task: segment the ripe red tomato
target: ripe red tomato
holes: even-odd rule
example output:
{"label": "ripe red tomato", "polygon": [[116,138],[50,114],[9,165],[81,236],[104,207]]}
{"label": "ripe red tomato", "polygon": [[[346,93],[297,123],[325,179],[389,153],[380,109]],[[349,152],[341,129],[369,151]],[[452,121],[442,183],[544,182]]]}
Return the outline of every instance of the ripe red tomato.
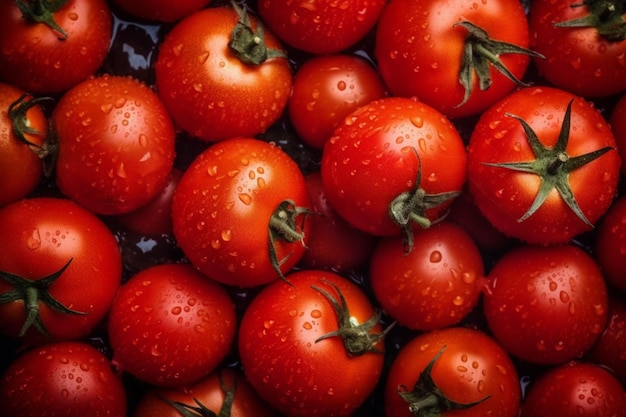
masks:
{"label": "ripe red tomato", "polygon": [[626,179],[626,94],[623,94],[617,101],[610,114],[609,122],[617,143],[617,148],[622,161],[621,170],[622,176]]}
{"label": "ripe red tomato", "polygon": [[46,154],[44,144],[48,138],[48,121],[40,104],[42,99],[35,99],[24,91],[11,85],[0,82],[0,176],[3,180],[0,184],[0,207],[24,197],[36,187],[43,178],[43,164],[42,160]]}
{"label": "ripe red tomato", "polygon": [[57,415],[67,417],[102,416],[125,417],[127,408],[126,395],[123,384],[112,371],[109,360],[92,346],[82,342],[69,341],[51,343],[25,351],[12,362],[0,378],[0,406],[6,415],[29,417],[35,417],[45,415]]}
{"label": "ripe red tomato", "polygon": [[258,20],[244,11],[230,7],[214,7],[199,11],[177,23],[160,46],[157,60],[154,66],[157,90],[178,126],[193,136],[206,141],[215,141],[237,136],[253,136],[263,132],[281,117],[291,91],[292,77],[290,66],[280,43],[269,31],[260,31]]}
{"label": "ripe red tomato", "polygon": [[620,157],[615,150],[616,144],[609,125],[598,110],[590,103],[565,91],[547,87],[531,87],[515,92],[482,114],[472,133],[468,148],[468,184],[477,206],[492,224],[505,234],[530,243],[543,244],[565,243],[574,237],[591,229],[612,203],[619,178]]}
{"label": "ripe red tomato", "polygon": [[466,178],[466,156],[465,147],[457,130],[448,119],[430,106],[408,98],[388,97],[364,105],[349,115],[336,129],[323,150],[321,165],[322,180],[329,204],[354,227],[378,236],[397,236],[404,232],[406,240],[410,241],[412,230],[428,226],[445,214],[455,196],[459,194]]}
{"label": "ripe red tomato", "polygon": [[496,261],[488,275],[489,284],[484,297],[483,310],[489,327],[494,337],[513,355],[525,361],[537,364],[557,364],[580,357],[595,343],[606,325],[608,310],[608,296],[604,278],[593,258],[581,249],[572,245],[561,245],[545,247],[523,245],[511,250]]}
{"label": "ripe red tomato", "polygon": [[386,3],[386,0],[355,0],[340,2],[333,0],[308,0],[304,2],[296,2],[288,0],[265,0],[258,3],[260,17],[282,41],[299,50],[315,54],[328,54],[337,53],[351,47],[364,37],[375,25]]}
{"label": "ripe red tomato", "polygon": [[386,88],[376,70],[368,61],[357,55],[335,54],[316,56],[305,61],[298,70],[295,76],[292,92],[288,105],[289,119],[302,141],[313,148],[322,149],[325,143],[330,137],[334,129],[346,116],[359,107],[377,99],[383,98],[386,94]]}
{"label": "ripe red tomato", "polygon": [[451,222],[444,221],[427,229],[418,231],[415,236],[415,244],[412,251],[406,254],[402,246],[395,238],[383,238],[375,249],[371,259],[369,274],[370,282],[376,298],[387,314],[401,325],[418,330],[430,330],[455,325],[465,318],[478,303],[482,288],[485,283],[482,257],[474,241],[461,227]]}
{"label": "ripe red tomato", "polygon": [[113,363],[120,369],[151,385],[171,387],[194,383],[214,370],[230,351],[235,335],[236,320],[234,304],[226,290],[217,283],[205,277],[188,264],[162,264],[142,270],[136,274],[121,287],[110,309],[107,328],[113,353]]}
{"label": "ripe red tomato", "polygon": [[595,244],[595,256],[599,264],[608,283],[622,293],[626,293],[626,195],[621,195],[610,208],[598,227]]}
{"label": "ripe red tomato", "polygon": [[339,416],[348,415],[364,402],[374,389],[382,372],[384,357],[384,347],[379,319],[367,297],[357,285],[335,273],[315,270],[303,270],[287,275],[288,283],[277,281],[264,288],[259,292],[245,311],[240,323],[239,338],[239,352],[244,371],[248,380],[261,396],[280,412],[287,416]]}
{"label": "ripe red tomato", "polygon": [[171,0],[113,0],[114,3],[126,12],[134,16],[143,20],[163,22],[175,22],[207,6],[213,0],[187,0],[183,1]]}
{"label": "ripe red tomato", "polygon": [[457,417],[517,417],[520,406],[520,389],[517,371],[507,353],[492,339],[481,331],[460,327],[452,327],[423,333],[410,340],[400,351],[391,365],[387,378],[384,391],[386,417],[403,417],[435,415],[453,415]]}
{"label": "ripe red tomato", "polygon": [[148,203],[160,193],[167,184],[174,160],[175,130],[168,113],[158,96],[146,85],[130,77],[104,75],[85,80],[66,93],[55,106],[52,116],[53,129],[58,141],[58,158],[56,164],[56,182],[61,192],[97,214],[119,214],[134,210]]}
{"label": "ripe red tomato", "polygon": [[450,117],[459,117],[477,114],[511,92],[525,73],[533,53],[526,49],[529,42],[527,17],[519,0],[501,0],[478,2],[471,2],[464,0],[427,0],[423,1],[403,0],[392,0],[384,10],[377,26],[375,52],[381,76],[395,96],[416,97]]}
{"label": "ripe red tomato", "polygon": [[615,377],[604,368],[590,363],[570,362],[549,370],[529,387],[522,409],[521,417],[596,417],[601,416],[622,417],[626,416],[626,394],[623,387]]}
{"label": "ripe red tomato", "polygon": [[197,416],[260,417],[278,417],[266,402],[261,399],[240,371],[229,368],[220,368],[192,385],[174,388],[152,387],[142,396],[132,415],[134,417],[179,417],[182,415]]}
{"label": "ripe red tomato", "polygon": [[172,211],[174,233],[179,245],[192,264],[209,277],[225,284],[246,287],[261,285],[275,280],[295,266],[304,254],[310,224],[304,212],[310,205],[306,183],[303,175],[294,161],[275,144],[252,138],[232,138],[215,144],[199,155],[185,172],[174,195]]}
{"label": "ripe red tomato", "polygon": [[4,1],[0,3],[0,78],[30,93],[56,93],[65,91],[96,72],[104,61],[112,34],[112,15],[105,0],[62,0],[60,1],[20,1],[24,6],[24,11],[15,1]]}
{"label": "ripe red tomato", "polygon": [[120,253],[115,237],[99,218],[70,200],[58,198],[39,197],[21,200],[0,209],[0,264],[0,315],[3,319],[0,326],[0,334],[13,339],[21,338],[23,343],[42,343],[51,340],[65,340],[82,338],[89,333],[104,319],[122,279],[122,266]]}
{"label": "ripe red tomato", "polygon": [[532,0],[529,12],[530,43],[532,48],[544,55],[546,59],[536,59],[535,63],[540,75],[555,86],[585,97],[609,96],[626,90],[626,35],[623,30],[626,7],[623,1],[608,1],[586,0],[580,2],[573,0]]}

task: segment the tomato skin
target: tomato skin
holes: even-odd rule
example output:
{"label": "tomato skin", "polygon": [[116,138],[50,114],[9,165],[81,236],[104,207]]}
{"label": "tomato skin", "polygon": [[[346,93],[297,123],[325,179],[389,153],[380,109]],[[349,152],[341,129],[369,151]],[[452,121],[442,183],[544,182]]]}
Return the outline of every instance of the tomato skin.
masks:
{"label": "tomato skin", "polygon": [[96,72],[105,59],[112,34],[112,16],[105,0],[69,0],[67,4],[54,13],[54,18],[57,24],[67,32],[67,39],[61,40],[59,33],[43,23],[30,23],[25,19],[15,2],[5,1],[0,6],[0,48],[1,54],[0,79],[17,86],[30,93],[56,93],[65,91]]}
{"label": "tomato skin", "polygon": [[167,184],[174,160],[175,133],[173,124],[160,98],[144,84],[130,77],[104,75],[87,79],[67,92],[55,106],[52,116],[53,127],[59,143],[58,159],[56,165],[56,183],[61,192],[97,214],[118,214],[135,210],[155,198]]}
{"label": "tomato skin", "polygon": [[[67,308],[88,314],[80,315],[70,315],[55,311],[40,301],[39,314],[45,327],[53,340],[66,340],[82,338],[89,333],[104,319],[122,279],[122,265],[120,252],[115,237],[100,219],[72,201],[60,198],[39,197],[30,199],[24,199],[6,206],[0,210],[0,251],[4,254],[0,259],[0,271],[13,273],[31,280],[39,280],[59,270],[71,259],[71,263],[64,272],[49,288],[49,293]],[[18,334],[26,318],[23,300],[17,300],[9,303],[0,304],[0,314],[3,318],[0,333],[24,344],[40,344],[51,340],[31,326],[23,337],[19,339]],[[0,293],[4,294],[14,287],[0,279]]]}
{"label": "tomato skin", "polygon": [[556,415],[564,417],[584,417],[601,416],[622,417],[626,416],[626,394],[618,380],[605,369],[594,364],[577,362],[569,362],[548,371],[530,386],[522,408],[522,417],[551,417]]}
{"label": "tomato skin", "polygon": [[626,178],[626,153],[626,94],[623,94],[617,101],[610,115],[609,122],[617,143],[618,152],[623,162],[621,166],[621,173],[622,177]]}
{"label": "tomato skin", "polygon": [[215,282],[208,279],[187,264],[163,264],[141,270],[121,287],[110,310],[107,327],[113,354],[113,364],[141,380],[156,386],[174,387],[193,383],[213,371],[230,351],[235,335],[236,318],[234,305],[225,289]]}
{"label": "tomato skin", "polygon": [[302,141],[313,148],[322,149],[325,143],[330,137],[334,129],[346,116],[357,108],[374,100],[383,98],[386,94],[386,89],[380,77],[372,65],[357,55],[335,54],[316,56],[306,60],[298,70],[295,76],[292,92],[288,105],[289,118]]}
{"label": "tomato skin", "polygon": [[[157,90],[179,128],[204,141],[216,141],[237,136],[254,136],[261,133],[278,120],[286,106],[292,85],[292,75],[288,60],[284,58],[271,58],[258,65],[248,65],[239,60],[228,48],[230,35],[239,19],[237,12],[231,7],[213,7],[197,12],[177,23],[160,46],[157,60],[154,66]],[[279,42],[267,29],[264,34],[265,45],[272,49],[283,50]],[[254,28],[258,23],[254,16],[249,16]]]}
{"label": "tomato skin", "polygon": [[[477,76],[473,77],[472,93],[468,101],[461,106],[465,91],[459,80],[464,43],[468,33],[465,28],[452,26],[461,21],[468,21],[486,30],[491,39],[510,43],[526,48],[529,44],[527,19],[519,0],[503,0],[475,3],[462,0],[430,0],[424,1],[392,0],[384,10],[377,26],[375,51],[380,73],[394,96],[416,97],[450,117],[462,117],[479,113],[512,91],[516,84],[491,67],[492,85],[486,90],[480,92]],[[502,54],[499,59],[518,79],[522,78],[530,61],[528,56],[521,54]]]}
{"label": "tomato skin", "polygon": [[431,330],[455,325],[463,319],[478,303],[484,281],[484,267],[480,252],[471,238],[461,227],[445,220],[429,228],[418,231],[415,236],[415,244],[412,251],[407,254],[400,242],[393,238],[383,238],[375,249],[371,259],[369,274],[371,286],[377,299],[387,314],[403,326],[417,330]]}
{"label": "tomato skin", "polygon": [[574,6],[578,2],[567,0],[552,1],[548,0],[532,1],[529,13],[529,22],[531,47],[544,55],[546,59],[535,59],[534,62],[541,76],[555,86],[585,97],[601,97],[623,92],[626,88],[626,65],[624,65],[624,57],[626,53],[626,41],[611,42],[599,34],[597,29],[592,27],[581,28],[555,27],[554,24],[576,19],[587,15],[590,11],[586,5]]}
{"label": "tomato skin", "polygon": [[210,4],[212,0],[187,0],[182,2],[173,0],[113,0],[114,3],[126,12],[141,19],[150,21],[167,22],[175,22],[197,11]]}
{"label": "tomato skin", "polygon": [[[458,132],[448,119],[430,106],[407,98],[397,97],[388,97],[369,103],[350,114],[336,129],[323,150],[321,165],[323,185],[330,205],[354,227],[377,236],[398,236],[403,229],[389,217],[389,205],[399,195],[415,187],[419,164],[416,151],[422,166],[422,177],[420,185],[428,194],[435,194],[460,191],[466,179],[466,154],[464,145]],[[440,205],[426,210],[424,215],[431,221],[435,221],[444,215],[452,200],[448,200]],[[416,230],[421,227],[415,223],[411,226]]]}
{"label": "tomato skin", "polygon": [[0,378],[0,404],[5,414],[17,417],[29,417],[60,415],[71,417],[104,415],[114,417],[126,417],[126,393],[122,383],[111,370],[109,359],[89,344],[75,341],[51,343],[25,351],[12,362]]}
{"label": "tomato skin", "polygon": [[[35,152],[36,148],[20,142],[13,131],[13,123],[9,115],[9,107],[21,97],[26,92],[19,88],[12,85],[0,82],[0,177],[4,179],[0,184],[0,207],[23,198],[36,187],[43,177],[43,168],[42,161]],[[48,135],[48,122],[41,106],[35,105],[28,109],[25,116],[29,127],[41,133],[40,134],[24,133],[24,138],[30,142],[40,146],[44,143]]]}
{"label": "tomato skin", "polygon": [[[251,287],[268,283],[280,277],[273,266],[269,255],[270,219],[281,203],[289,199],[298,207],[309,207],[310,203],[305,179],[295,162],[275,144],[252,138],[232,138],[215,144],[200,154],[185,172],[175,192],[172,208],[173,228],[178,244],[194,266],[211,278],[226,284],[243,287]],[[298,231],[304,234],[304,241],[288,242],[276,238],[274,246],[278,260],[285,260],[280,269],[283,274],[290,270],[303,256],[310,229],[310,223],[305,215],[300,215]]]}
{"label": "tomato skin", "polygon": [[[316,286],[333,293],[333,288],[328,282],[336,284],[347,301],[350,314],[359,323],[364,323],[374,315],[374,309],[365,295],[356,284],[332,272],[316,270],[304,270],[288,274],[287,279],[291,285],[279,280],[267,286],[254,298],[241,319],[239,334],[239,347],[240,357],[246,377],[261,396],[280,412],[287,416],[329,416],[348,415],[364,402],[373,390],[382,372],[384,347],[381,342],[377,346],[382,353],[368,352],[358,356],[348,355],[340,337],[332,337],[316,342],[319,337],[338,329],[336,314],[328,300],[311,286]],[[381,332],[380,324],[376,324],[372,331]]]}
{"label": "tomato skin", "polygon": [[554,188],[539,208],[529,217],[522,221],[518,221],[530,208],[538,193],[541,176],[532,173],[522,172],[485,164],[534,161],[537,157],[531,147],[520,122],[507,114],[512,114],[526,121],[544,146],[552,147],[556,144],[568,103],[573,100],[568,144],[565,150],[570,158],[608,147],[613,148],[595,160],[569,173],[567,181],[579,207],[591,224],[595,224],[612,203],[619,178],[620,157],[615,150],[616,143],[610,128],[601,114],[592,104],[566,91],[548,87],[530,87],[514,92],[482,114],[471,135],[468,150],[468,184],[476,204],[488,220],[503,233],[519,240],[542,245],[564,243],[576,236],[591,229],[564,201]]}
{"label": "tomato skin", "polygon": [[626,202],[626,196],[620,196],[609,209],[606,215],[602,220],[597,230],[595,245],[595,256],[608,283],[622,293],[626,293],[626,277],[624,273],[626,270],[626,254],[624,250],[626,243]]}
{"label": "tomato skin", "polygon": [[573,245],[561,245],[545,247],[523,245],[511,250],[496,261],[488,276],[489,284],[484,297],[483,310],[489,327],[495,339],[514,356],[531,363],[546,365],[562,363],[580,357],[591,348],[605,327],[608,313],[608,298],[606,284],[598,266],[590,255]]}
{"label": "tomato skin", "polygon": [[363,38],[375,25],[386,2],[382,0],[353,0],[339,5],[332,0],[310,1],[302,3],[285,0],[268,0],[259,2],[259,13],[262,19],[279,38],[284,42],[299,50],[315,54],[328,54],[337,53],[350,47]]}
{"label": "tomato skin", "polygon": [[492,339],[484,333],[470,328],[452,327],[423,333],[410,340],[400,351],[392,363],[385,384],[385,408],[387,417],[410,417],[415,415],[409,411],[409,404],[397,394],[400,385],[411,391],[420,374],[445,345],[445,350],[434,364],[431,375],[436,385],[451,400],[461,403],[469,403],[480,400],[491,394],[488,399],[470,408],[441,413],[462,417],[496,416],[503,417],[517,417],[520,406],[520,390],[517,371],[507,353]]}

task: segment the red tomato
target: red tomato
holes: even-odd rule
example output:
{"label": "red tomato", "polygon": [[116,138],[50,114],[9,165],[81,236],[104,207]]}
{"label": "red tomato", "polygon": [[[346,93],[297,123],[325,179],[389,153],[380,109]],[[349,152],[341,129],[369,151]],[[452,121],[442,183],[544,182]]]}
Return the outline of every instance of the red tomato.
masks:
{"label": "red tomato", "polygon": [[591,229],[612,203],[619,178],[620,157],[615,150],[616,143],[608,123],[592,104],[563,90],[545,87],[531,87],[513,93],[483,114],[472,132],[468,148],[468,178],[469,188],[479,209],[492,224],[505,234],[530,243],[543,244],[565,243],[574,237]]}
{"label": "red tomato", "polygon": [[113,353],[113,363],[120,369],[151,385],[171,387],[194,383],[214,370],[230,351],[235,335],[236,320],[234,304],[225,289],[215,282],[208,279],[187,264],[164,264],[148,268],[136,274],[120,288],[109,313],[108,332]]}
{"label": "red tomato", "polygon": [[304,2],[296,2],[288,0],[265,0],[258,3],[260,17],[280,39],[291,46],[302,51],[317,54],[328,54],[337,53],[352,46],[364,37],[375,25],[386,3],[386,0],[355,0],[340,2],[333,0],[308,0]]}
{"label": "red tomato", "polygon": [[533,53],[525,49],[528,45],[528,24],[521,2],[517,0],[495,0],[480,2],[472,2],[464,0],[392,0],[384,10],[377,26],[375,52],[381,76],[395,96],[416,97],[450,117],[459,117],[477,114],[511,92],[525,73]]}
{"label": "red tomato", "polygon": [[20,89],[8,84],[0,83],[0,177],[4,179],[0,183],[0,207],[24,197],[36,187],[43,177],[43,167],[42,158],[46,156],[46,150],[44,144],[48,137],[48,122],[40,103],[42,99],[36,99],[30,96]]}
{"label": "red tomato", "polygon": [[588,363],[570,362],[548,371],[530,386],[522,408],[522,417],[596,417],[601,416],[622,417],[626,416],[626,394],[620,382],[604,368]]}
{"label": "red tomato", "polygon": [[171,0],[113,0],[114,3],[126,12],[138,18],[150,21],[169,22],[175,22],[203,8],[211,3],[211,0],[187,0],[183,1]]}
{"label": "red tomato", "polygon": [[330,205],[354,227],[378,236],[398,236],[403,232],[408,241],[413,228],[427,227],[444,215],[455,196],[459,194],[466,178],[466,156],[465,147],[458,132],[448,119],[430,106],[407,98],[389,97],[372,102],[351,113],[336,129],[324,148],[321,164],[323,185]]}
{"label": "red tomato", "polygon": [[105,0],[66,0],[64,1],[22,1],[25,11],[14,1],[2,1],[0,5],[0,78],[8,83],[13,84],[30,93],[57,93],[69,89],[97,71],[104,61],[112,34],[112,16]]}
{"label": "red tomato", "polygon": [[[239,417],[277,417],[276,413],[262,400],[239,371],[228,368],[222,368],[213,372],[204,378],[191,385],[175,388],[150,388],[142,397],[132,415],[134,417],[179,417],[183,415],[195,416],[195,415]],[[199,413],[203,409],[213,412]]]}
{"label": "red tomato", "polygon": [[305,270],[290,274],[287,278],[289,283],[277,281],[264,288],[252,301],[241,319],[239,334],[239,352],[244,371],[248,380],[262,397],[280,412],[287,416],[347,416],[364,402],[374,389],[382,372],[384,347],[379,319],[368,299],[356,284],[334,273],[315,270]]}
{"label": "red tomato", "polygon": [[607,289],[602,275],[594,260],[585,252],[572,244],[548,247],[522,246],[512,249],[496,261],[488,276],[489,284],[484,297],[483,310],[490,330],[495,338],[512,354],[525,361],[538,364],[557,364],[580,357],[591,348],[606,325],[608,310]]}
{"label": "red tomato", "polygon": [[546,59],[536,59],[535,63],[540,75],[555,86],[579,95],[589,97],[609,96],[626,90],[626,35],[623,30],[626,7],[623,1],[607,1],[587,0],[580,2],[573,0],[532,0],[529,13],[530,41],[532,48],[544,55]]}
{"label": "red tomato", "polygon": [[304,254],[310,223],[303,212],[310,205],[306,183],[303,175],[294,161],[276,145],[253,138],[232,138],[215,144],[199,155],[185,172],[175,193],[172,208],[174,234],[181,248],[192,264],[209,277],[226,284],[244,287],[250,287],[265,284],[278,278],[297,264]]}
{"label": "red tomato", "polygon": [[595,244],[595,256],[602,270],[607,281],[621,292],[626,293],[626,195],[621,195],[610,208],[598,227]]}
{"label": "red tomato", "polygon": [[59,101],[53,111],[52,119],[54,132],[58,140],[58,157],[56,165],[56,180],[58,187],[64,194],[98,214],[119,214],[134,210],[148,203],[160,193],[167,184],[174,160],[175,133],[173,124],[163,104],[157,95],[144,84],[130,77],[104,75],[83,81],[65,94]]}
{"label": "red tomato", "polygon": [[237,136],[253,136],[263,132],[281,117],[291,91],[292,77],[290,65],[278,40],[268,31],[259,31],[258,21],[244,11],[230,7],[206,8],[178,22],[160,46],[157,60],[154,66],[157,90],[178,126],[193,136],[206,141],[215,141]]}
{"label": "red tomato", "polygon": [[8,205],[0,210],[0,265],[0,315],[3,319],[0,328],[0,334],[15,339],[21,337],[24,343],[42,343],[51,340],[79,339],[89,333],[104,319],[122,279],[122,266],[120,253],[115,237],[100,219],[70,200],[55,198],[41,197],[22,200]]}
{"label": "red tomato", "polygon": [[406,254],[402,246],[396,239],[386,238],[380,241],[372,256],[369,273],[371,285],[377,300],[388,315],[401,325],[418,330],[429,330],[446,327],[459,323],[478,303],[484,281],[484,268],[481,255],[471,237],[458,225],[445,221],[426,229],[418,231],[415,236],[415,244],[412,251]]}
{"label": "red tomato", "polygon": [[621,171],[623,177],[626,178],[626,94],[623,94],[617,101],[610,115],[609,122],[617,143],[617,148],[622,160]]}
{"label": "red tomato", "polygon": [[302,141],[313,148],[322,149],[325,143],[330,137],[334,129],[346,116],[357,108],[374,100],[382,98],[386,95],[386,89],[374,67],[364,59],[356,55],[335,54],[314,57],[305,61],[296,73],[290,99],[288,103],[289,119]]}
{"label": "red tomato", "polygon": [[67,417],[102,416],[125,417],[127,407],[125,390],[121,381],[113,374],[109,360],[101,353],[90,345],[80,342],[69,341],[51,343],[25,351],[8,366],[0,380],[0,406],[6,415],[25,417],[33,417],[57,415]]}
{"label": "red tomato", "polygon": [[397,417],[449,415],[457,417],[517,417],[520,405],[520,390],[517,371],[508,355],[493,339],[479,331],[467,328],[453,327],[423,333],[409,341],[400,351],[390,367],[385,386],[385,408],[387,417]]}

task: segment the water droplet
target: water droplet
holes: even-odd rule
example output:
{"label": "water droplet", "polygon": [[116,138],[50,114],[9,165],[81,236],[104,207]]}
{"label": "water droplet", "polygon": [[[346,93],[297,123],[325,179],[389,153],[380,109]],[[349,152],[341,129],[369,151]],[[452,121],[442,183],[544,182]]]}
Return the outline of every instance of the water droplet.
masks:
{"label": "water droplet", "polygon": [[181,313],[182,312],[182,308],[180,306],[176,306],[172,308],[171,311],[172,314],[177,315]]}
{"label": "water droplet", "polygon": [[338,90],[342,91],[346,89],[347,85],[345,81],[342,80],[338,82],[337,85]]}
{"label": "water droplet", "polygon": [[437,263],[441,261],[442,259],[442,255],[440,251],[434,250],[436,251],[431,252],[429,259],[431,263]]}
{"label": "water droplet", "polygon": [[226,230],[222,230],[221,235],[222,240],[228,242],[226,241],[230,241],[232,238],[232,231],[229,229],[224,229]]}
{"label": "water droplet", "polygon": [[34,229],[30,236],[29,235],[26,241],[26,244],[29,249],[38,249],[41,245],[41,239],[39,229]]}
{"label": "water droplet", "polygon": [[311,330],[313,326],[312,325],[311,323],[307,321],[308,322],[303,323],[302,327],[307,330]]}
{"label": "water droplet", "polygon": [[238,196],[239,200],[246,205],[250,205],[252,202],[252,198],[249,194],[245,193],[240,193]]}
{"label": "water droplet", "polygon": [[320,318],[322,316],[322,312],[320,310],[314,309],[316,310],[312,310],[310,314],[312,318]]}

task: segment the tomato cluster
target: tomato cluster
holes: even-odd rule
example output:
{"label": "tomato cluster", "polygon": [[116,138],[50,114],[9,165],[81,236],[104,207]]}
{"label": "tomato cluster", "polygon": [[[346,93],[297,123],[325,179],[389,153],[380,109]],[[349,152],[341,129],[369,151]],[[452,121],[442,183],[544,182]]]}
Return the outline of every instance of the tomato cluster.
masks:
{"label": "tomato cluster", "polygon": [[626,5],[621,0],[484,0],[303,0],[194,0],[9,0],[0,3],[0,354],[0,409],[12,416],[56,415],[165,416],[500,416],[626,416],[626,135]]}

